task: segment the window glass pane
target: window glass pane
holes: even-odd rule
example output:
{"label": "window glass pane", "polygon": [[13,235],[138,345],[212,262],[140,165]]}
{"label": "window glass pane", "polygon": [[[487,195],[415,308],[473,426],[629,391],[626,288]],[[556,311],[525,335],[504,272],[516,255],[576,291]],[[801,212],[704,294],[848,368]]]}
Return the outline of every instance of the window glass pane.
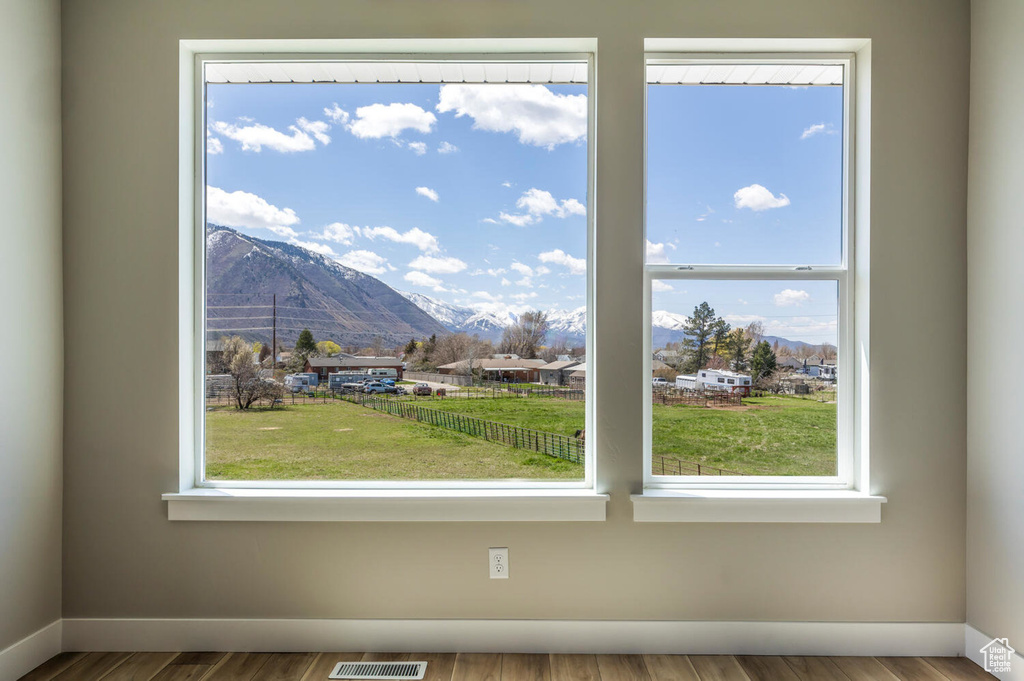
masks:
{"label": "window glass pane", "polygon": [[213,480],[579,480],[583,478],[586,290],[587,85],[481,84],[207,84],[205,478]]}
{"label": "window glass pane", "polygon": [[838,286],[836,281],[746,281],[654,280],[652,295],[653,404],[652,409],[652,475],[833,476],[837,473],[837,385],[842,367],[838,367]]}
{"label": "window glass pane", "polygon": [[841,262],[842,206],[843,86],[664,85],[648,85],[647,263],[836,265]]}

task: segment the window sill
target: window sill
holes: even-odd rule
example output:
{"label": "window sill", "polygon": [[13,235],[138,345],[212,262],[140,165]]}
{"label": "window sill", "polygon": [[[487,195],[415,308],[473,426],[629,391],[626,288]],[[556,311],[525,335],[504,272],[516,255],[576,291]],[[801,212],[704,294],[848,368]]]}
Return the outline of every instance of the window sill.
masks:
{"label": "window sill", "polygon": [[168,504],[168,519],[174,521],[225,521],[430,522],[605,521],[608,495],[586,490],[319,490],[195,488],[187,491],[161,495]]}
{"label": "window sill", "polygon": [[849,491],[749,490],[710,490],[704,489],[680,490],[648,489],[642,494],[632,495],[634,522],[701,522],[768,523],[881,523],[881,505],[887,501],[885,497]]}

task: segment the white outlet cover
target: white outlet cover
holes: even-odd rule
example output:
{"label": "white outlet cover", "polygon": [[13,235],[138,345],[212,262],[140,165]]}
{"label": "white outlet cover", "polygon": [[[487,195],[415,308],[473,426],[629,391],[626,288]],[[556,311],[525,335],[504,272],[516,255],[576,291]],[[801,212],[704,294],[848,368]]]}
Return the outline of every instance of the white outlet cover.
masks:
{"label": "white outlet cover", "polygon": [[489,548],[489,573],[491,579],[509,579],[509,556],[507,547]]}

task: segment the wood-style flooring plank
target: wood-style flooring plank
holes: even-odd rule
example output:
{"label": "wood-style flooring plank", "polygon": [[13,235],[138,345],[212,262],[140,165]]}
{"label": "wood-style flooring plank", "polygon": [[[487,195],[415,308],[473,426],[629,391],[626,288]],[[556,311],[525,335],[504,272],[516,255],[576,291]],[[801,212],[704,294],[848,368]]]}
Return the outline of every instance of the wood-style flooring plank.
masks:
{"label": "wood-style flooring plank", "polygon": [[221,661],[211,668],[203,678],[203,681],[250,681],[271,656],[267,653],[228,653]]}
{"label": "wood-style flooring plank", "polygon": [[601,681],[650,681],[650,677],[641,655],[613,654],[611,655],[596,655]]}
{"label": "wood-style flooring plank", "polygon": [[600,681],[600,673],[595,655],[577,654],[549,655],[552,681]]}
{"label": "wood-style flooring plank", "polygon": [[65,652],[54,656],[31,671],[19,679],[19,681],[49,681],[66,669],[85,656],[85,653],[77,652]]}
{"label": "wood-style flooring plank", "polygon": [[203,678],[211,669],[213,665],[191,664],[166,665],[151,681],[197,681]]}
{"label": "wood-style flooring plank", "polygon": [[644,661],[647,669],[653,681],[700,681],[698,676],[687,656],[683,655],[644,655]]}
{"label": "wood-style flooring plank", "polygon": [[474,654],[461,653],[457,655],[452,677],[452,681],[500,681],[501,675],[501,654],[496,653]]}
{"label": "wood-style flooring plank", "polygon": [[316,653],[273,653],[252,679],[255,681],[294,681],[301,678],[316,657]]}
{"label": "wood-style flooring plank", "polygon": [[97,681],[129,657],[130,653],[123,652],[119,653],[111,652],[96,652],[87,654],[53,678],[57,680],[64,681]]}
{"label": "wood-style flooring plank", "polygon": [[902,681],[949,681],[944,674],[940,673],[933,667],[919,658],[913,657],[877,657],[876,659],[898,678]]}
{"label": "wood-style flooring plank", "polygon": [[852,681],[897,681],[897,677],[890,672],[885,666],[872,657],[832,656],[829,659]]}
{"label": "wood-style flooring plank", "polygon": [[848,681],[847,677],[828,657],[814,656],[786,656],[785,660],[801,681]]}
{"label": "wood-style flooring plank", "polygon": [[926,657],[922,659],[950,679],[957,681],[991,680],[995,677],[970,660],[962,657]]}
{"label": "wood-style flooring plank", "polygon": [[409,661],[427,661],[427,666],[426,673],[424,677],[424,681],[450,681],[452,676],[456,659],[456,654],[452,653],[409,653]]}
{"label": "wood-style flooring plank", "polygon": [[213,651],[204,651],[202,652],[184,652],[177,655],[169,664],[172,665],[187,665],[210,666],[215,665],[225,657],[226,653]]}
{"label": "wood-style flooring plank", "polygon": [[364,653],[361,659],[363,661],[389,661],[393,662],[408,661],[410,658],[408,653],[371,653]]}
{"label": "wood-style flooring plank", "polygon": [[736,656],[736,660],[751,681],[799,681],[799,677],[781,657],[773,656]]}
{"label": "wood-style flooring plank", "polygon": [[149,681],[177,655],[172,652],[168,653],[134,653],[123,662],[102,677],[103,681]]}
{"label": "wood-style flooring plank", "polygon": [[733,655],[692,655],[688,657],[701,681],[751,681]]}
{"label": "wood-style flooring plank", "polygon": [[340,662],[354,662],[362,660],[363,654],[358,652],[354,653],[350,652],[335,652],[333,653],[325,652],[319,654],[306,670],[302,677],[301,681],[325,681],[336,665]]}
{"label": "wood-style flooring plank", "polygon": [[501,681],[551,681],[549,656],[545,654],[503,654],[501,664]]}

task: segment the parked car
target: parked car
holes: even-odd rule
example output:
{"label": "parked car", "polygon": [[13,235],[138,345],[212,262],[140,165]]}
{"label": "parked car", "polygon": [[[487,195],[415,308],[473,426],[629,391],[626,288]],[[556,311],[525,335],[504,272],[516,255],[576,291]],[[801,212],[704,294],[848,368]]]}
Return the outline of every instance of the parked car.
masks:
{"label": "parked car", "polygon": [[653,387],[656,389],[662,388],[663,389],[669,387],[669,383],[665,378],[659,377],[654,377],[652,380]]}
{"label": "parked car", "polygon": [[381,379],[380,382],[385,385],[389,385],[394,386],[396,382],[392,379],[386,378],[385,379]]}
{"label": "parked car", "polygon": [[379,382],[371,382],[364,385],[363,392],[367,394],[382,394],[387,392],[387,387]]}
{"label": "parked car", "polygon": [[429,385],[425,383],[416,383],[413,388],[413,394],[417,396],[431,396],[431,389]]}

